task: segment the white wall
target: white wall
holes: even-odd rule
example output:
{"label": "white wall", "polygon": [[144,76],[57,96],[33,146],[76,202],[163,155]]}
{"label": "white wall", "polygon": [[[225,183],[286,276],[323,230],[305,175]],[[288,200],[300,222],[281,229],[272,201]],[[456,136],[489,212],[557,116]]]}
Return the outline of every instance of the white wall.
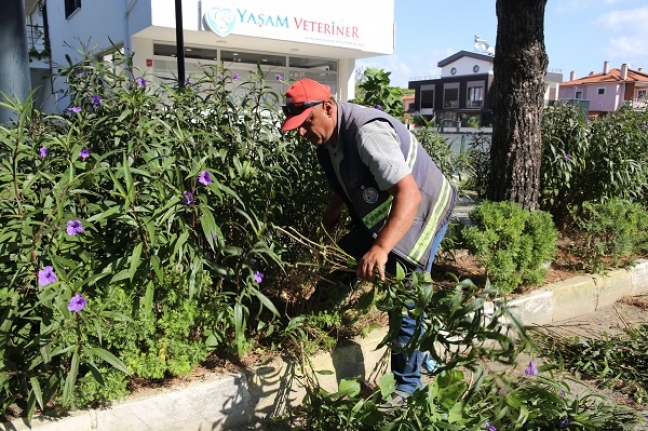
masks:
{"label": "white wall", "polygon": [[[229,34],[233,35],[340,47],[375,54],[392,54],[393,47],[394,0],[328,0],[324,2],[285,0],[275,0],[271,2],[251,0],[183,0],[183,25],[185,30],[194,31],[210,30],[209,26],[204,24],[203,17],[204,13],[211,10],[230,25],[223,27],[220,37],[226,38]],[[174,0],[150,0],[152,4],[152,22],[154,26],[175,28],[175,13]],[[348,29],[349,35],[331,34],[332,22],[337,27]]]}
{"label": "white wall", "polygon": [[[489,73],[492,73],[493,65],[491,62],[470,57],[463,57],[447,65],[442,68],[442,77],[469,75]],[[474,72],[472,68],[476,65],[480,67],[478,72]],[[452,67],[458,69],[454,75],[451,74]]]}

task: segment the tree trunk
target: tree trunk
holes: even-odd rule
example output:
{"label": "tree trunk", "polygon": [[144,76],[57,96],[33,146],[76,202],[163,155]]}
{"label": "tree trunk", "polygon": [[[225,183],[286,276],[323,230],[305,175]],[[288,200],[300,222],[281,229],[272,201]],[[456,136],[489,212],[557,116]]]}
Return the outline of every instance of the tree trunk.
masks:
{"label": "tree trunk", "polygon": [[486,195],[489,200],[518,202],[523,208],[535,210],[538,204],[540,180],[541,152],[541,118],[543,107],[544,81],[548,60],[544,43],[544,13],[547,0],[497,0],[496,4],[498,21],[496,48],[494,60],[493,111],[493,134],[490,152],[491,156],[491,169]]}

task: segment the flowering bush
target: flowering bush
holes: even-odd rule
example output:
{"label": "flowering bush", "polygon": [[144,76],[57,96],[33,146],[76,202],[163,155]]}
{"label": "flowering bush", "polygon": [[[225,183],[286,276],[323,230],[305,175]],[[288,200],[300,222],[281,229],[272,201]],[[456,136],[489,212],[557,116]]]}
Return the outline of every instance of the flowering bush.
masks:
{"label": "flowering bush", "polygon": [[[323,180],[309,146],[299,145],[278,133],[277,96],[266,87],[260,73],[244,78],[219,69],[207,69],[183,89],[154,84],[146,77],[132,78],[136,73],[125,58],[116,71],[89,55],[86,60],[61,71],[70,86],[70,107],[61,115],[46,116],[29,104],[4,101],[2,106],[16,111],[19,119],[11,128],[0,127],[0,389],[0,414],[13,403],[20,403],[29,415],[54,403],[59,410],[109,399],[108,395],[92,392],[110,379],[112,394],[123,392],[127,373],[153,378],[187,373],[214,348],[231,343],[242,354],[247,337],[255,336],[259,315],[263,317],[265,330],[271,331],[277,310],[265,293],[282,272],[284,263],[294,261],[305,251],[274,232],[273,225],[295,228],[315,238],[323,205]],[[234,92],[246,95],[234,103]]]}
{"label": "flowering bush", "polygon": [[568,104],[558,104],[544,111],[542,138],[543,144],[543,156],[541,170],[541,194],[540,205],[542,209],[551,213],[557,226],[562,230],[570,224],[569,216],[573,206],[580,207],[581,202],[590,201],[600,202],[614,198],[633,200],[644,202],[648,177],[648,152],[646,151],[648,115],[648,111],[637,111],[625,108],[599,119],[593,120],[586,119],[579,107]]}

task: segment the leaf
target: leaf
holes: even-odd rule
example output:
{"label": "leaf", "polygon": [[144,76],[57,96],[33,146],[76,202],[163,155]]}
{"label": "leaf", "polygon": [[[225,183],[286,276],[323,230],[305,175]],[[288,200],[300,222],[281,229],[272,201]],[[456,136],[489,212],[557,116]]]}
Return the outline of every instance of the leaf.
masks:
{"label": "leaf", "polygon": [[74,345],[74,349],[70,365],[64,385],[63,394],[63,405],[69,406],[73,398],[74,389],[76,385],[79,368],[80,358],[78,347]]}
{"label": "leaf", "polygon": [[100,221],[113,215],[120,212],[121,208],[118,206],[113,206],[108,209],[102,213],[96,214],[88,218],[87,221],[90,222]]}
{"label": "leaf", "polygon": [[382,397],[385,399],[389,396],[395,391],[396,387],[396,382],[393,373],[388,373],[383,375],[379,381],[379,385]]}
{"label": "leaf", "polygon": [[116,369],[128,375],[132,374],[128,369],[124,363],[114,355],[108,351],[104,349],[96,347],[86,347],[86,350],[93,355],[100,358],[111,365]]}
{"label": "leaf", "polygon": [[129,271],[130,281],[132,282],[136,272],[141,263],[141,255],[143,247],[143,243],[138,243],[130,257],[130,267]]}
{"label": "leaf", "polygon": [[348,396],[353,397],[357,396],[360,392],[361,388],[360,384],[357,380],[342,379],[339,384],[338,392]]}
{"label": "leaf", "polygon": [[42,392],[40,384],[37,378],[36,377],[32,377],[31,376],[30,381],[34,395],[35,396],[39,406],[40,406],[41,410],[44,410],[44,406]]}
{"label": "leaf", "polygon": [[262,293],[257,289],[253,287],[250,287],[250,291],[260,300],[263,305],[277,317],[279,317],[279,313],[275,306],[267,296]]}

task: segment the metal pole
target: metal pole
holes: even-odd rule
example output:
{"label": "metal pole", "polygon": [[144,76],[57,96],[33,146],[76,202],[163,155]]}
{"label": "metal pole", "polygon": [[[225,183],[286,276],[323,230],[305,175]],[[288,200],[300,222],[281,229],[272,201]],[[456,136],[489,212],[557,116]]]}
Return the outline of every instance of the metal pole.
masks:
{"label": "metal pole", "polygon": [[183,32],[182,4],[182,0],[175,0],[176,29],[176,38],[177,60],[178,80],[179,88],[183,89],[185,86],[185,52]]}
{"label": "metal pole", "polygon": [[[0,92],[5,93],[8,97],[17,99],[24,103],[29,95],[31,85],[27,44],[26,23],[24,0],[5,0],[3,12],[0,16]],[[8,126],[17,118],[17,114],[9,109],[0,107],[0,124]],[[0,100],[4,101],[4,97],[0,94]]]}

